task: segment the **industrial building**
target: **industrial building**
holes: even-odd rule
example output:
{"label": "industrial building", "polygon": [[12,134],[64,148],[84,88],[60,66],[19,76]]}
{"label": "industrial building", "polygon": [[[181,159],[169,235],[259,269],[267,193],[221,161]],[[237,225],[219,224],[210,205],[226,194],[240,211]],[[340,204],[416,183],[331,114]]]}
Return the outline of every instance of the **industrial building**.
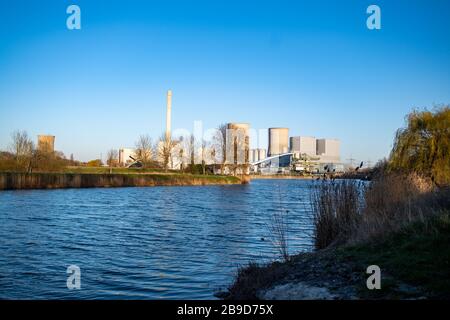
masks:
{"label": "industrial building", "polygon": [[315,137],[303,136],[297,136],[293,137],[290,137],[290,152],[300,154],[305,154],[308,156],[316,156],[316,139]]}
{"label": "industrial building", "polygon": [[[255,148],[250,150],[250,125],[246,123],[228,123],[226,127],[225,148],[225,166],[219,166],[222,162],[222,154],[212,147],[202,147],[194,151],[194,164],[201,163],[212,166],[214,172],[222,172],[223,168],[225,174],[245,174],[251,172],[263,174],[273,174],[299,172],[304,173],[343,172],[343,166],[340,162],[340,141],[336,139],[316,138],[312,136],[295,136],[289,137],[289,128],[283,127],[272,127],[268,129],[268,149]],[[182,141],[172,141],[171,132],[172,91],[168,89],[167,94],[165,140],[173,142],[169,162],[169,167],[175,169],[183,168],[192,161],[191,156],[187,151]],[[119,153],[119,165],[129,165],[134,162],[137,150],[130,148],[120,148]],[[48,145],[47,149],[53,149],[54,136],[40,136],[40,148]],[[158,151],[157,160],[162,161],[162,155]],[[161,150],[164,142],[160,141],[157,147]]]}
{"label": "industrial building", "polygon": [[38,151],[46,153],[52,153],[54,152],[54,148],[55,136],[49,135],[38,135]]}
{"label": "industrial building", "polygon": [[293,153],[283,153],[285,154],[280,154],[268,157],[261,160],[250,163],[250,172],[264,174],[262,175],[267,175],[285,173],[289,173],[292,169],[293,157]]}
{"label": "industrial building", "polygon": [[[337,139],[317,139],[311,136],[295,136],[288,138],[288,128],[269,128],[269,150],[267,158],[257,158],[253,149],[250,165],[251,172],[263,174],[280,174],[293,172],[308,173],[341,172],[345,169],[340,160],[340,141]],[[287,149],[287,142],[289,139],[289,149]]]}
{"label": "industrial building", "polygon": [[321,162],[334,163],[340,162],[340,140],[336,139],[317,139],[316,149],[316,153],[319,157],[320,155]]}
{"label": "industrial building", "polygon": [[263,160],[266,158],[267,153],[266,149],[262,149],[259,148],[255,149],[251,149],[250,152],[250,157],[249,161],[250,163],[258,161]]}
{"label": "industrial building", "polygon": [[285,153],[289,151],[289,128],[268,128],[268,157]]}

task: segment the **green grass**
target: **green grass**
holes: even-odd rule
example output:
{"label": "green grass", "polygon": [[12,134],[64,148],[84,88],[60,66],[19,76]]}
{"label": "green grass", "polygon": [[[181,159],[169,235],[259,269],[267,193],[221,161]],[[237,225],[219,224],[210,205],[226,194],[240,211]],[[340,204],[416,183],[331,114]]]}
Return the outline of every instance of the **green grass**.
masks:
{"label": "green grass", "polygon": [[413,224],[396,233],[389,236],[382,240],[373,243],[341,248],[337,250],[339,256],[345,260],[349,259],[355,261],[364,266],[375,264],[381,268],[382,278],[382,290],[366,290],[364,282],[360,291],[368,298],[376,298],[387,294],[395,299],[395,292],[400,282],[419,288],[427,297],[450,298],[450,214],[446,212],[423,222]]}

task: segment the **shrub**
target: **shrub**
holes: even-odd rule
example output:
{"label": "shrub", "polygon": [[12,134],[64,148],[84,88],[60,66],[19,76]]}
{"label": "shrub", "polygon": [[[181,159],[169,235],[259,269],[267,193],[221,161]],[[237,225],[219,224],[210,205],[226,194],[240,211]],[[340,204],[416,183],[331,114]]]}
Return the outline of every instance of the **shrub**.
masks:
{"label": "shrub", "polygon": [[322,249],[332,245],[337,245],[346,242],[352,235],[356,229],[360,220],[361,204],[361,194],[364,189],[364,185],[361,181],[350,179],[352,180],[346,180],[322,181],[314,185],[311,194],[311,203],[314,216],[314,244],[316,249]]}

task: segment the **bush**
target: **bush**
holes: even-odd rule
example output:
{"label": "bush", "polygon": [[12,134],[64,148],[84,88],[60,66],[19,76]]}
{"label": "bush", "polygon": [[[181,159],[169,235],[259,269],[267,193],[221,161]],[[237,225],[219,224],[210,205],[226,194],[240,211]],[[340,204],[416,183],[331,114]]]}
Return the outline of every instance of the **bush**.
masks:
{"label": "bush", "polygon": [[449,207],[450,203],[450,188],[434,188],[433,184],[430,179],[414,173],[406,175],[395,173],[380,175],[369,184],[365,185],[357,180],[335,181],[337,182],[323,181],[313,187],[311,203],[314,214],[314,240],[316,249],[322,249],[330,246],[362,242],[372,239],[383,237],[397,231],[413,223],[426,221],[437,213]]}
{"label": "bush", "polygon": [[364,189],[364,185],[361,181],[350,179],[352,180],[346,180],[322,181],[313,186],[311,194],[311,203],[314,214],[314,244],[316,249],[322,249],[332,245],[336,245],[344,243],[349,239],[356,230],[361,217],[361,195]]}
{"label": "bush", "polygon": [[88,161],[86,165],[89,167],[101,167],[103,164],[102,160],[98,159],[94,159],[96,160],[92,160]]}
{"label": "bush", "polygon": [[419,175],[415,173],[407,174],[390,173],[380,176],[375,179],[366,190],[364,195],[365,205],[359,226],[352,238],[353,242],[387,234],[397,230],[414,221],[422,220],[433,212],[432,208],[436,207],[433,202],[433,184],[430,179]]}

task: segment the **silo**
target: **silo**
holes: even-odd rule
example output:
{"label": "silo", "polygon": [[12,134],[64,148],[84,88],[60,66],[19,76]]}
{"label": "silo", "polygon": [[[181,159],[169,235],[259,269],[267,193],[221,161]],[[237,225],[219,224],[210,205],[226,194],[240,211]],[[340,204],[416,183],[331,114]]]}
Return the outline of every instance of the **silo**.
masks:
{"label": "silo", "polygon": [[250,159],[249,161],[250,163],[258,161],[258,157],[257,154],[256,149],[252,149],[251,151],[250,149]]}
{"label": "silo", "polygon": [[269,141],[269,145],[268,156],[279,155],[277,154],[287,153],[289,149],[289,129],[287,128],[270,128],[268,129]]}

